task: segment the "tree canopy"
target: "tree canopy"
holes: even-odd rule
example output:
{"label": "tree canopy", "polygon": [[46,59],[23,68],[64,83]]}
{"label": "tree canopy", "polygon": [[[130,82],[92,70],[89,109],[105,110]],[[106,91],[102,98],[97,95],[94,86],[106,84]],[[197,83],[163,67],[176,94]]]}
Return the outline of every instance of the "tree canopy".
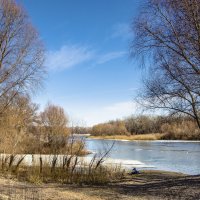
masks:
{"label": "tree canopy", "polygon": [[140,102],[146,107],[152,109],[166,109],[172,114],[178,114],[187,115],[195,119],[200,129],[200,6],[200,0],[149,0],[147,5],[144,6],[138,18],[133,23],[133,30],[135,37],[131,47],[132,55],[140,57],[145,65],[148,66],[148,74],[144,81],[144,89],[140,96]]}

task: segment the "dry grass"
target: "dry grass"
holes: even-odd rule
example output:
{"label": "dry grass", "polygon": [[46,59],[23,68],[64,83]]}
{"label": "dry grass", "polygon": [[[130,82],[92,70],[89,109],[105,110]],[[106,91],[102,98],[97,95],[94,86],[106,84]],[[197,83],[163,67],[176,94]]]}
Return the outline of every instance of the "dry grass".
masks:
{"label": "dry grass", "polygon": [[90,136],[90,138],[95,139],[103,139],[118,140],[128,140],[132,141],[137,140],[160,140],[163,136],[164,134],[157,133],[155,134],[147,134],[133,135],[129,136],[125,135],[121,135],[107,136]]}
{"label": "dry grass", "polygon": [[19,180],[23,181],[27,181],[31,183],[37,184],[53,182],[55,183],[70,184],[76,184],[80,185],[84,184],[91,185],[104,185],[114,180],[119,180],[123,178],[125,171],[119,166],[111,166],[103,165],[103,161],[106,157],[102,157],[94,156],[91,161],[87,162],[80,157],[73,155],[69,156],[61,155],[59,158],[58,155],[54,155],[50,159],[50,157],[46,159],[41,157],[29,166],[22,162],[19,163],[20,157],[16,155],[13,159],[12,156],[7,156],[6,159],[3,156],[0,161],[0,173],[5,176],[11,176]]}
{"label": "dry grass", "polygon": [[[14,180],[9,180],[4,178],[0,178],[0,194],[4,195],[4,197],[10,197],[11,193],[9,191],[11,185],[14,196],[21,194],[25,190],[31,195],[35,190],[35,194],[39,194],[39,199],[37,195],[32,199],[51,200],[114,200],[151,200],[181,200],[188,199],[186,200],[200,199],[200,176],[188,176],[180,174],[158,171],[147,171],[140,174],[131,176],[129,175],[125,176],[123,180],[117,181],[109,184],[109,186],[93,186],[81,185],[83,186],[75,185],[66,185],[55,183],[50,183],[39,185],[33,185],[29,183],[21,182]],[[13,200],[17,200],[14,197]],[[25,199],[31,199],[30,197]],[[7,199],[11,199],[11,198],[4,198]]]}

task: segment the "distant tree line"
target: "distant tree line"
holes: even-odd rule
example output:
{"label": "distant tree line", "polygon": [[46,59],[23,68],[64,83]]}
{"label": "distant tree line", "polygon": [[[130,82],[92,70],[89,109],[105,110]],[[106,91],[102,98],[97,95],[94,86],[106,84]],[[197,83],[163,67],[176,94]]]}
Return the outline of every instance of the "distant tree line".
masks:
{"label": "distant tree line", "polygon": [[152,134],[163,133],[163,139],[200,139],[199,135],[200,135],[198,127],[195,120],[191,118],[187,117],[177,116],[148,116],[142,115],[140,116],[135,116],[127,117],[126,119],[122,120],[111,121],[106,123],[102,123],[94,126],[91,128],[90,133],[95,136],[118,135],[127,135],[148,134]]}
{"label": "distant tree line", "polygon": [[92,135],[124,135],[128,134],[128,132],[125,125],[125,122],[120,120],[115,120],[117,121],[111,121],[107,123],[98,124],[92,127],[91,132]]}

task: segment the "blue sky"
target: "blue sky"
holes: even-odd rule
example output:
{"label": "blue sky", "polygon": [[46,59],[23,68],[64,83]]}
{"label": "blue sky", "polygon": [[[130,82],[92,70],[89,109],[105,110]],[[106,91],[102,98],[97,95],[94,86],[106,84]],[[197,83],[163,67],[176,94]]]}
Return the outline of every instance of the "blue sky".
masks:
{"label": "blue sky", "polygon": [[131,60],[129,56],[129,50],[130,42],[133,36],[130,30],[130,25],[132,20],[138,13],[141,0],[18,0],[25,9],[29,16],[33,25],[37,28],[46,48],[46,57],[45,66],[47,67],[48,75],[44,85],[44,89],[34,98],[35,102],[40,104],[42,109],[49,102],[63,107],[74,124],[89,126],[112,119],[121,118],[136,113],[136,105],[133,100],[137,90],[140,86],[141,78],[140,71],[135,60]]}

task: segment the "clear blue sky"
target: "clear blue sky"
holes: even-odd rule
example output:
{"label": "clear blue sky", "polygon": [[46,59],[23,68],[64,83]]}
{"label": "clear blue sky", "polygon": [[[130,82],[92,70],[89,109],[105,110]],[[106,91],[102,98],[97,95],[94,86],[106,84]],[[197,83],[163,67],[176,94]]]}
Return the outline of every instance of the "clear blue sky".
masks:
{"label": "clear blue sky", "polygon": [[136,91],[140,86],[140,70],[138,70],[136,61],[130,60],[129,53],[130,42],[133,36],[130,30],[130,25],[132,20],[138,13],[141,0],[17,0],[25,9],[29,16],[33,24],[37,28],[46,48],[46,60],[45,64],[48,71],[48,77],[44,84],[44,88],[34,99],[35,102],[40,104],[42,110],[49,100],[49,102],[62,106],[74,122],[80,125],[89,126],[93,124],[127,116],[135,112],[135,105],[133,101]]}

